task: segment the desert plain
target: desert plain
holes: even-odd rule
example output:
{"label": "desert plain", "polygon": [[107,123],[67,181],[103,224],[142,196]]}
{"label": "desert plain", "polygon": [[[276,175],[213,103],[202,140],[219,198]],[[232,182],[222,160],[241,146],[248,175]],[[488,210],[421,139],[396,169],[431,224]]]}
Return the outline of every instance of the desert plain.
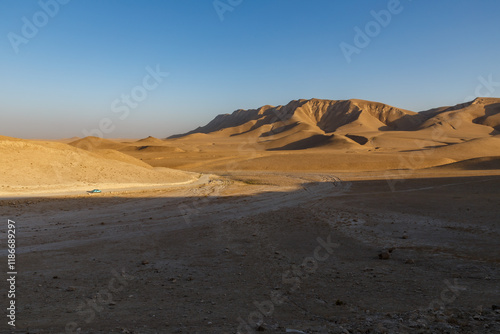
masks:
{"label": "desert plain", "polygon": [[[190,132],[165,138],[107,139],[93,137],[52,140],[29,140],[0,136],[0,211],[6,226],[8,218],[16,223],[17,295],[16,330],[1,322],[1,333],[355,333],[500,333],[500,98],[478,98],[473,101],[416,113],[379,103],[360,100],[296,100],[280,107],[266,106],[217,116],[213,121]],[[7,264],[6,229],[2,229],[1,253]],[[8,296],[3,284],[3,301]],[[96,188],[102,193],[87,193]]]}

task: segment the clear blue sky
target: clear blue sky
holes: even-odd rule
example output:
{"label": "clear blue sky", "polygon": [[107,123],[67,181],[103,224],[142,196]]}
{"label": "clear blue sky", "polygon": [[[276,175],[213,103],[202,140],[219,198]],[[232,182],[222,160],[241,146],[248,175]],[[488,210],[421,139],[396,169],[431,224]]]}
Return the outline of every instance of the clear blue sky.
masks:
{"label": "clear blue sky", "polygon": [[[220,113],[229,113],[236,109],[285,104],[294,99],[305,98],[345,99],[356,98],[377,101],[416,111],[438,106],[456,104],[474,95],[481,82],[478,77],[491,78],[494,84],[477,90],[483,95],[500,96],[500,2],[481,0],[401,0],[398,7],[391,7],[391,1],[272,0],[219,0],[231,9],[218,14],[213,0],[134,0],[73,0],[59,6],[57,13],[43,14],[39,1],[0,0],[0,68],[1,110],[0,135],[28,138],[56,138],[82,136],[83,131],[98,128],[102,118],[112,122],[104,125],[107,138],[156,136],[164,137],[203,125]],[[358,42],[358,53],[353,53],[349,64],[340,47],[343,42],[355,47],[355,26],[364,31],[367,25],[372,30],[369,44]],[[161,71],[169,73],[158,86],[149,77],[147,96],[143,101],[143,78],[148,75],[147,66],[154,70],[158,64]],[[375,24],[371,11],[379,12],[393,8],[390,23]],[[120,101],[122,94],[129,95],[134,90],[141,101],[129,109]],[[39,24],[36,34],[26,26]],[[57,0],[40,0],[48,4]]]}

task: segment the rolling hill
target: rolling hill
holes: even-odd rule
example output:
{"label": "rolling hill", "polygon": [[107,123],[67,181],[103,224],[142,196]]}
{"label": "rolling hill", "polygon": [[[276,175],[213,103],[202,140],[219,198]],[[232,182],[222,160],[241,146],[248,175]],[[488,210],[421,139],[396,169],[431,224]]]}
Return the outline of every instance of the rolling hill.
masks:
{"label": "rolling hill", "polygon": [[138,159],[109,148],[90,151],[77,148],[67,144],[47,141],[34,141],[5,137],[0,137],[0,154],[4,157],[9,157],[0,161],[0,193],[32,192],[55,189],[85,189],[96,186],[119,187],[124,184],[154,184],[185,182],[195,179],[194,174],[165,168],[154,168]]}
{"label": "rolling hill", "polygon": [[[368,147],[413,148],[415,140],[427,140],[430,147],[454,143],[459,139],[466,140],[488,137],[500,133],[500,98],[478,98],[473,101],[449,107],[441,107],[417,113],[380,103],[355,99],[347,100],[326,100],[316,99],[292,101],[286,105],[274,107],[267,105],[257,109],[245,110],[237,110],[230,114],[219,115],[206,125],[184,134],[171,136],[167,139],[193,139],[195,135],[208,135],[207,142],[212,138],[227,138],[228,142],[246,137],[251,138],[268,150],[299,150],[315,148],[348,149],[364,149]],[[395,140],[380,140],[381,135],[386,139],[394,135],[399,138]]]}

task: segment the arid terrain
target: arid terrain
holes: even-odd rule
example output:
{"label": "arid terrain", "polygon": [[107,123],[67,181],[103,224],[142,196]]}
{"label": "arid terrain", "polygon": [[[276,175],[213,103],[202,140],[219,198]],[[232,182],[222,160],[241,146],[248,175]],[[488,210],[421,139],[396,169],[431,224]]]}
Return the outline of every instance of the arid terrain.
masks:
{"label": "arid terrain", "polygon": [[[17,280],[17,327],[13,331],[2,321],[1,333],[266,333],[500,333],[500,99],[479,98],[467,103],[417,113],[370,101],[296,100],[284,106],[269,106],[217,116],[212,122],[191,132],[166,138],[123,139],[73,138],[55,141],[0,137],[0,212],[6,226],[8,218],[16,222]],[[1,242],[2,257],[7,264],[7,247]],[[4,301],[7,295],[6,283],[1,291]],[[92,189],[100,189],[102,193],[88,194]],[[6,228],[0,231],[6,241]]]}

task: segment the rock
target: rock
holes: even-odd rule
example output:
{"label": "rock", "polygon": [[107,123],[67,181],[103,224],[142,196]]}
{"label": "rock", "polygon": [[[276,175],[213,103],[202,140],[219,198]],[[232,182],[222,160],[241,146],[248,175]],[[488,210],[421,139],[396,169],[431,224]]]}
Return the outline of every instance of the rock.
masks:
{"label": "rock", "polygon": [[383,252],[378,255],[379,257],[379,259],[385,260],[390,259],[390,253],[388,252]]}
{"label": "rock", "polygon": [[148,262],[150,261],[144,260],[140,263],[143,265],[146,265],[150,263]]}
{"label": "rock", "polygon": [[405,264],[415,264],[415,261],[412,259],[407,259],[405,262]]}

